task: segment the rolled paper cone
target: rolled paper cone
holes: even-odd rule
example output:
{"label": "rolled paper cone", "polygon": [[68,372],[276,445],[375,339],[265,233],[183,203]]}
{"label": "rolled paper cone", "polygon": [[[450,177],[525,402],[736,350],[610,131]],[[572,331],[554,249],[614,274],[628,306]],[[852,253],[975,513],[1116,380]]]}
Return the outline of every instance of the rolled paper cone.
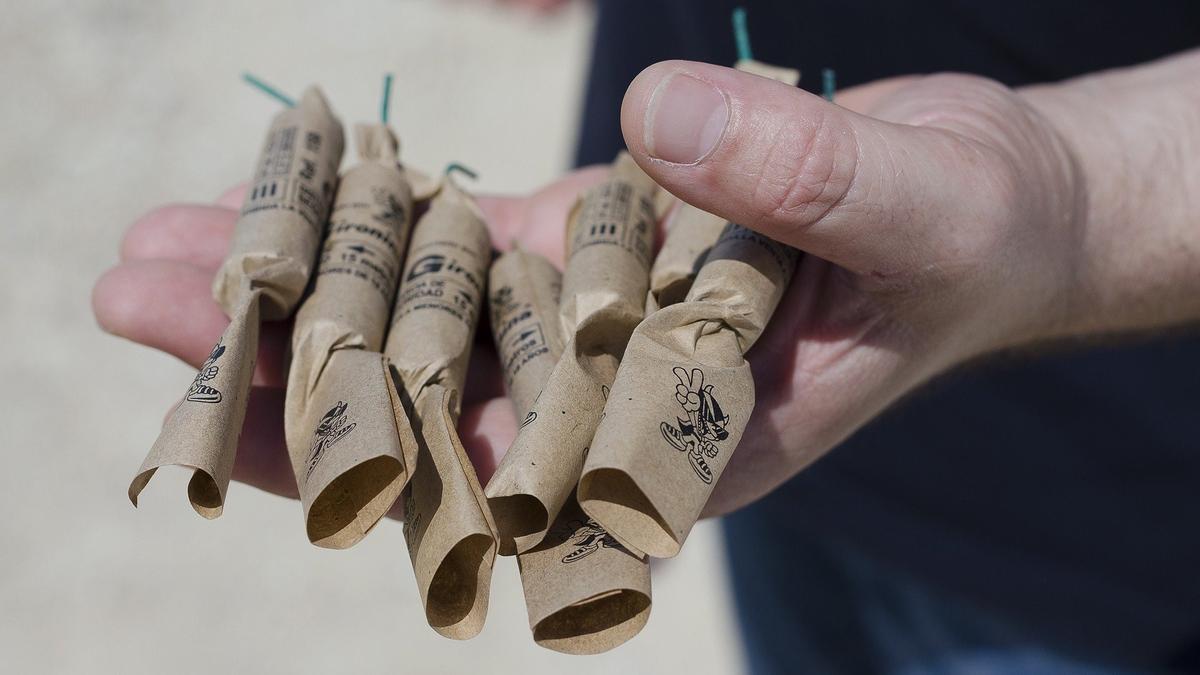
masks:
{"label": "rolled paper cone", "polygon": [[658,309],[680,302],[686,295],[707,253],[716,242],[727,223],[725,219],[681,201],[679,205],[668,219],[666,236],[663,245],[655,259],[650,274],[650,288],[647,300],[647,315]]}
{"label": "rolled paper cone", "polygon": [[292,359],[288,381],[284,421],[288,448],[304,513],[307,534],[311,543],[328,548],[346,548],[360,541],[397,500],[416,461],[417,445],[381,351],[411,226],[413,209],[412,191],[398,162],[398,145],[394,135],[382,124],[355,126],[361,163],[346,172],[340,181],[318,265],[314,287],[297,314],[292,336]]}
{"label": "rolled paper cone", "polygon": [[412,167],[405,167],[404,170],[408,181],[412,190],[413,200],[418,203],[423,203],[427,202],[437,194],[441,187],[441,183],[440,179]]}
{"label": "rolled paper cone", "polygon": [[[572,495],[541,545],[517,556],[532,631],[537,644],[561,652],[576,654],[598,653],[613,648],[637,634],[646,623],[651,605],[649,559],[633,555],[580,510]],[[494,338],[517,422],[525,419],[563,350],[556,315],[561,276],[551,263],[540,256],[516,248],[494,261],[489,276],[489,305]],[[506,498],[488,501],[497,520],[502,517]]]}
{"label": "rolled paper cone", "polygon": [[489,311],[494,339],[506,385],[518,423],[524,420],[562,353],[563,343],[558,317],[558,301],[561,290],[561,273],[545,258],[517,247],[495,259],[489,272]]}
{"label": "rolled paper cone", "polygon": [[729,224],[710,253],[686,299],[645,319],[631,338],[580,479],[577,495],[583,510],[623,542],[656,557],[670,557],[678,553],[745,430],[754,405],[754,382],[744,355],[765,328],[794,272],[799,252],[741,226]]}
{"label": "rolled paper cone", "polygon": [[462,447],[456,429],[463,387],[491,255],[489,235],[476,203],[447,177],[413,232],[385,350],[403,386],[419,448],[416,466],[405,492],[405,535],[429,625],[446,637],[465,640],[479,633],[486,617],[491,570],[496,550],[494,525],[475,471]]}
{"label": "rolled paper cone", "polygon": [[255,364],[259,329],[259,293],[254,292],[246,296],[231,318],[231,322],[195,377],[183,399],[168,417],[157,439],[127,491],[130,499],[136,507],[139,495],[159,467],[171,465],[191,467],[195,470],[188,486],[188,498],[196,513],[211,520],[221,514],[236,455],[237,445],[246,410],[246,405]]}
{"label": "rolled paper cone", "polygon": [[337,181],[337,169],[341,159],[344,143],[342,127],[317,88],[309,87],[295,106],[278,113],[271,126],[254,176],[249,186],[233,237],[230,252],[214,280],[213,294],[228,314],[249,289],[262,289],[262,319],[269,321],[287,319],[296,307],[307,286],[324,231]]}
{"label": "rolled paper cone", "polygon": [[172,412],[128,491],[133,504],[158,467],[182,464],[195,470],[187,492],[193,508],[204,517],[215,518],[221,514],[235,458],[257,352],[260,320],[281,320],[291,315],[307,285],[328,214],[344,144],[341,125],[318,90],[310,87],[294,107],[281,111],[273,120],[234,231],[231,249],[214,281],[213,295],[232,320],[206,362],[202,366],[180,405]]}
{"label": "rolled paper cone", "polygon": [[[635,323],[642,317],[641,296],[648,284],[648,272],[652,253],[655,219],[654,203],[659,187],[641,169],[627,152],[621,152],[616,159],[607,180],[585,192],[572,210],[566,228],[566,265],[560,302],[560,319],[563,333],[566,337],[583,331],[583,323],[599,314],[609,314],[611,322]],[[608,331],[604,326],[596,326],[592,330]]]}
{"label": "rolled paper cone", "polygon": [[[707,254],[725,228],[727,220],[677,199],[679,205],[667,222],[667,233],[663,244],[655,259],[650,275],[650,292],[647,298],[647,316],[657,309],[677,303],[684,299]],[[735,65],[737,69],[779,81],[794,87],[800,80],[800,71],[743,59]]]}
{"label": "rolled paper cone", "polygon": [[501,507],[497,515],[502,552],[524,552],[539,544],[574,489],[627,340],[643,315],[655,219],[653,205],[657,185],[623,152],[615,161],[609,179],[585,192],[572,211],[567,224],[567,260],[560,304],[561,327],[568,340],[561,357],[487,488],[488,500]]}
{"label": "rolled paper cone", "polygon": [[[558,301],[561,290],[561,274],[549,261],[535,254],[516,248],[495,260],[490,271],[489,282],[492,331],[509,395],[513,401],[515,415],[520,425],[531,422],[537,417],[531,412],[533,405],[561,356],[564,348],[558,314]],[[511,536],[505,537],[505,528],[519,519],[526,495],[499,495],[487,501],[500,530],[499,552],[503,555],[513,555],[517,552]],[[494,477],[488,488],[494,490],[499,486]]]}
{"label": "rolled paper cone", "polygon": [[572,495],[561,510],[549,533],[537,547],[517,556],[530,624],[536,644],[552,650],[570,654],[593,654],[610,650],[635,636],[646,625],[651,607],[651,578],[649,558],[635,554],[622,545],[597,522],[582,512]]}
{"label": "rolled paper cone", "polygon": [[750,59],[740,59],[733,66],[738,70],[774,80],[794,86],[799,82],[801,75],[799,70],[768,64]]}

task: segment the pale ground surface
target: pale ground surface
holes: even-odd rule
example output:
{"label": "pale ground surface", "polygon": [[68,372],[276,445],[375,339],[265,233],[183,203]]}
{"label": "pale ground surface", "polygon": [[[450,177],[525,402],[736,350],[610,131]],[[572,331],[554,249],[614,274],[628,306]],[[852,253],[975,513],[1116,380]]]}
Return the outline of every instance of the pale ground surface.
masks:
{"label": "pale ground surface", "polygon": [[508,558],[498,562],[489,621],[481,636],[464,644],[442,639],[425,625],[398,524],[387,523],[350,552],[321,551],[305,542],[297,504],[234,484],[224,518],[209,523],[194,515],[184,500],[182,471],[159,476],[136,512],[125,499],[125,487],[156,434],[162,415],[193,374],[168,356],[100,334],[89,313],[89,286],[115,258],[119,234],[135,216],[161,201],[210,199],[248,173],[274,103],[238,83],[238,72],[248,68],[294,93],[311,81],[321,82],[344,120],[375,116],[380,75],[388,69],[398,76],[394,111],[409,162],[433,168],[458,159],[479,169],[486,191],[529,190],[567,167],[591,17],[582,7],[547,22],[463,3],[411,0],[341,3],[306,1],[176,3],[20,0],[6,5],[0,28],[0,207],[0,319],[5,325],[0,373],[6,463],[0,493],[0,659],[5,672],[187,673],[251,672],[468,673],[732,672],[740,663],[716,528],[710,523],[696,529],[682,558],[656,568],[653,617],[641,636],[607,656],[574,659],[539,649],[530,640],[515,564]]}

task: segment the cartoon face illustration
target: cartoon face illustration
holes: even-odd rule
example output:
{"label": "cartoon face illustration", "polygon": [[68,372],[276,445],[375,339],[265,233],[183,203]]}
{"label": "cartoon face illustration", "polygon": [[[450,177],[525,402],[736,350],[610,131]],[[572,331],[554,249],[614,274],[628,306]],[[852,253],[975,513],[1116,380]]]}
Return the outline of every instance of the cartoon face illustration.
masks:
{"label": "cartoon face illustration", "polygon": [[664,421],[659,427],[665,440],[675,449],[687,453],[691,464],[698,477],[707,484],[713,481],[713,473],[706,459],[715,459],[719,450],[718,443],[726,440],[729,435],[727,428],[729,417],[722,409],[713,392],[713,385],[704,385],[704,373],[696,367],[690,373],[682,367],[674,367],[673,372],[677,380],[675,398],[687,415],[687,419],[679,417],[674,425]]}
{"label": "cartoon face illustration", "polygon": [[609,548],[627,551],[622,545],[598,523],[590,518],[571,520],[567,525],[567,529],[573,533],[568,538],[576,548],[562,558],[562,563],[571,563],[581,559],[593,553],[601,548]]}
{"label": "cartoon face illustration", "polygon": [[223,399],[220,391],[204,383],[214,379],[219,372],[219,367],[214,364],[225,353],[225,346],[218,343],[198,371],[185,397],[186,401],[206,403],[218,403]]}

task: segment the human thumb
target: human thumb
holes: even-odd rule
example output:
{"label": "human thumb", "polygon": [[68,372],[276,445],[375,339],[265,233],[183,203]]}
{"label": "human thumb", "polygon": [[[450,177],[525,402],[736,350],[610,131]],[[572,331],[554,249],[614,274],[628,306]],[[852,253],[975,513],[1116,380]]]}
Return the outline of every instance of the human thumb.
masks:
{"label": "human thumb", "polygon": [[688,61],[667,61],[648,67],[629,85],[620,116],[626,143],[635,160],[658,183],[684,201],[856,271],[876,270],[895,262],[896,251],[910,251],[923,243],[912,214],[939,221],[959,216],[959,207],[947,198],[966,180],[952,169],[945,135],[935,130],[881,121],[848,110],[804,91],[770,79],[722,67]]}

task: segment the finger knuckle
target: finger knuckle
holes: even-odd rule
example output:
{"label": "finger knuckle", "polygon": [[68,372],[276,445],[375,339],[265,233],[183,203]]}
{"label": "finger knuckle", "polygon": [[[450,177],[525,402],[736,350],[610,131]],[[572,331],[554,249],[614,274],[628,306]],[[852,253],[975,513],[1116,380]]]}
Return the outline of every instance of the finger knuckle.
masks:
{"label": "finger knuckle", "polygon": [[758,208],[757,218],[763,223],[774,227],[803,228],[815,222],[844,200],[851,187],[857,155],[848,142],[852,137],[847,127],[828,113],[820,113],[805,119],[795,120],[783,126],[770,142],[755,183],[753,202]]}
{"label": "finger knuckle", "polygon": [[920,101],[920,109],[914,113],[911,124],[947,127],[975,139],[993,143],[1005,141],[1015,121],[1023,119],[1025,114],[1019,99],[1011,89],[1000,83],[984,77],[957,73],[939,73],[922,78],[916,82],[910,92],[914,100]]}
{"label": "finger knuckle", "polygon": [[982,76],[960,73],[945,72],[929,75],[919,79],[912,86],[911,92],[914,98],[928,102],[938,107],[952,107],[955,103],[986,108],[1001,107],[1008,107],[1012,98],[1012,89],[994,80]]}

